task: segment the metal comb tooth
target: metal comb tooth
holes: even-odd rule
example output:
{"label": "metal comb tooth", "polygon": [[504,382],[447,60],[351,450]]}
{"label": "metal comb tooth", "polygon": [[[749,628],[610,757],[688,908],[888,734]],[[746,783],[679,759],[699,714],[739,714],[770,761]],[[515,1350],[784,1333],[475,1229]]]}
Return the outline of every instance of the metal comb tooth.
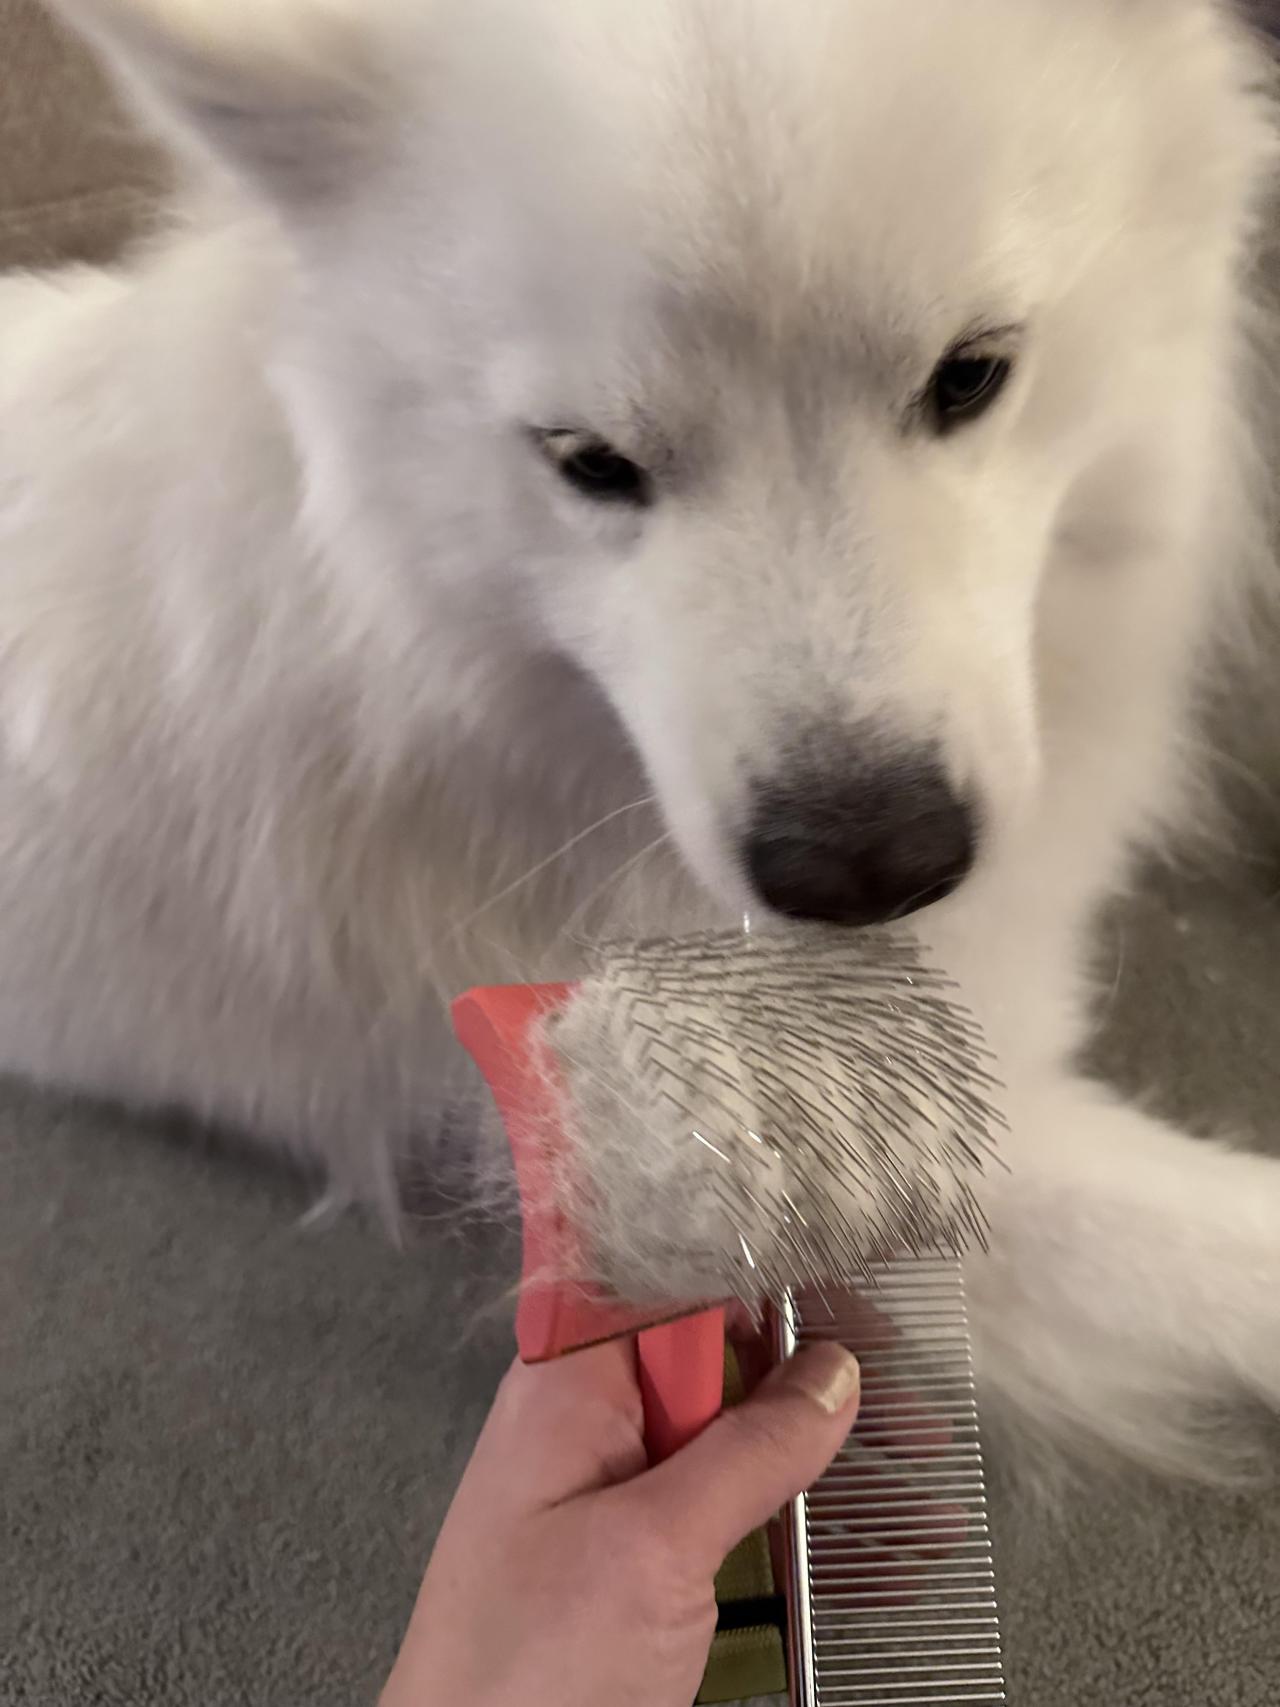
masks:
{"label": "metal comb tooth", "polygon": [[788,1297],[778,1313],[779,1354],[820,1339],[836,1339],[859,1355],[863,1366],[861,1411],[852,1437],[826,1474],[787,1513],[792,1707],[959,1707],[1005,1702],[1004,1674],[962,1272],[956,1260],[905,1258],[872,1269],[873,1290],[859,1296],[829,1293],[813,1303]]}

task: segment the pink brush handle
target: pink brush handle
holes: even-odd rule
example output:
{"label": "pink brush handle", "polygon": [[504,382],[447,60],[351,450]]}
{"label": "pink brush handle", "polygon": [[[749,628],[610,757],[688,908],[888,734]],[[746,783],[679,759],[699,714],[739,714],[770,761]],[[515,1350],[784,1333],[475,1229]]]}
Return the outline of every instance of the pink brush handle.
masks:
{"label": "pink brush handle", "polygon": [[572,985],[495,987],[470,991],[453,1004],[454,1029],[487,1080],[505,1124],[515,1163],[523,1211],[523,1282],[516,1323],[519,1352],[525,1362],[539,1362],[617,1337],[635,1336],[645,1423],[645,1445],[652,1463],[660,1462],[700,1433],[721,1410],[724,1372],[724,1309],[714,1307],[672,1318],[669,1311],[638,1312],[589,1296],[580,1288],[554,1284],[548,1277],[577,1270],[574,1234],[548,1192],[551,1156],[547,1153],[559,1129],[555,1070],[534,1034],[534,1025],[568,1000]]}
{"label": "pink brush handle", "polygon": [[644,1438],[650,1464],[661,1463],[697,1437],[719,1414],[723,1403],[725,1329],[725,1312],[721,1306],[697,1314],[641,1331],[637,1338],[638,1371],[644,1412]]}

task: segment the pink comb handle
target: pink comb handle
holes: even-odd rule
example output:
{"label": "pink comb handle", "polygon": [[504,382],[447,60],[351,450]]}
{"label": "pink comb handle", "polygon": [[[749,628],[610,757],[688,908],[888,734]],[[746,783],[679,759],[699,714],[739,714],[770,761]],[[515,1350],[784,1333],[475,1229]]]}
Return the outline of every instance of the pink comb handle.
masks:
{"label": "pink comb handle", "polygon": [[551,1277],[576,1270],[577,1240],[549,1187],[550,1148],[559,1134],[555,1066],[533,1032],[534,1023],[565,1003],[574,986],[556,985],[494,987],[469,991],[452,1005],[455,1030],[487,1081],[505,1125],[514,1158],[523,1214],[523,1280],[515,1325],[520,1356],[527,1363],[540,1362],[618,1337],[636,1337],[639,1380],[644,1408],[646,1449],[653,1464],[662,1461],[700,1433],[722,1408],[724,1368],[724,1308],[639,1312],[595,1298],[578,1286],[558,1285]]}

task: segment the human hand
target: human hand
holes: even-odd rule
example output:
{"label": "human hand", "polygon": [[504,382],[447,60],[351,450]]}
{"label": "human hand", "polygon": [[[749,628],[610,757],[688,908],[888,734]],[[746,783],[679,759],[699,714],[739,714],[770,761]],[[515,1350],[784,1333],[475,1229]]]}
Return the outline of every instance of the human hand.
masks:
{"label": "human hand", "polygon": [[381,1699],[381,1707],[629,1707],[690,1707],[698,1689],[716,1627],[714,1578],[728,1552],[825,1471],[851,1428],[857,1408],[858,1372],[854,1358],[833,1343],[808,1348],[767,1377],[744,1404],[721,1416],[697,1440],[658,1468],[647,1469],[633,1346],[616,1342],[540,1367],[514,1366],[504,1381],[440,1534],[396,1665]]}

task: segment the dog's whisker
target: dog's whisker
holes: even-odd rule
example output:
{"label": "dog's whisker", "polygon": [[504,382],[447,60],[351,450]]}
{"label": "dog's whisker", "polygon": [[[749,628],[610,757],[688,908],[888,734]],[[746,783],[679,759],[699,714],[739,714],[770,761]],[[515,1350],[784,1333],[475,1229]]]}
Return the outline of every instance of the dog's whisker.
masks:
{"label": "dog's whisker", "polygon": [[578,928],[587,918],[592,907],[605,895],[618,889],[649,858],[660,849],[672,845],[669,832],[664,831],[621,863],[615,870],[599,883],[577,904],[556,933],[554,942],[575,941]]}
{"label": "dog's whisker", "polygon": [[608,812],[570,837],[556,849],[483,901],[469,913],[450,927],[450,936],[454,937],[470,927],[474,921],[516,893],[598,832],[629,813],[651,807],[655,804],[655,796],[651,793]]}

